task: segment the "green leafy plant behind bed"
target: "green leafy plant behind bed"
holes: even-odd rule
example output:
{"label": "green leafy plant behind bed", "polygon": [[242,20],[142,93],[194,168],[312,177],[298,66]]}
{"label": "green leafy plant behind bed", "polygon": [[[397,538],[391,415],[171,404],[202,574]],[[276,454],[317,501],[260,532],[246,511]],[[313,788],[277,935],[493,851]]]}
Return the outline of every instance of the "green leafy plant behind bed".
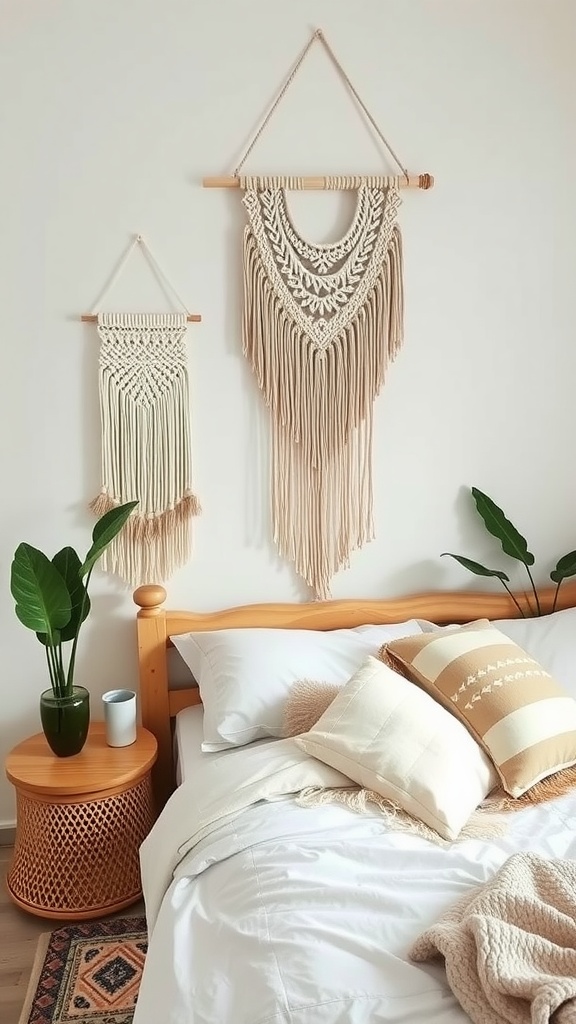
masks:
{"label": "green leafy plant behind bed", "polygon": [[[532,615],[542,615],[539,597],[531,570],[535,560],[533,553],[528,549],[527,541],[491,498],[476,487],[471,487],[471,493],[475,502],[477,511],[482,519],[486,530],[499,541],[504,553],[522,563],[527,573],[534,598],[534,607],[529,605]],[[443,555],[453,558],[473,574],[484,577],[493,577],[499,580],[514,602],[523,618],[526,614],[515,597],[509,585],[510,581],[509,576],[501,570],[488,568],[465,556],[444,551]],[[552,612],[556,609],[559,590],[563,580],[576,575],[576,550],[570,552],[559,559],[554,570],[550,574],[551,581],[556,584]]]}

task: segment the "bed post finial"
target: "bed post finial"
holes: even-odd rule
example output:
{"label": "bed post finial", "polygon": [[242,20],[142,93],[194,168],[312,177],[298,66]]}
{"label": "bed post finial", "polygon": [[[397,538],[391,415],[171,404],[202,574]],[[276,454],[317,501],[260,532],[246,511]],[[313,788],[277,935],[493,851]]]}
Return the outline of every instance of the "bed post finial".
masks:
{"label": "bed post finial", "polygon": [[152,584],[139,586],[133,593],[133,600],[139,607],[138,617],[151,617],[160,614],[162,604],[166,601],[167,594],[165,588],[160,585]]}

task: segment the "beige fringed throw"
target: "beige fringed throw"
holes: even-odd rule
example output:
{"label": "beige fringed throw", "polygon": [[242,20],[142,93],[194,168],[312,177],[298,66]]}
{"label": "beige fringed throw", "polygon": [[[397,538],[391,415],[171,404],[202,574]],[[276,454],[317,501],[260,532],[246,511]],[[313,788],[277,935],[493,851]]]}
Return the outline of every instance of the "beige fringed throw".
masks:
{"label": "beige fringed throw", "polygon": [[356,786],[345,788],[308,788],[300,791],[295,801],[300,805],[312,807],[332,803],[342,804],[359,813],[373,814],[376,807],[391,832],[407,832],[428,840],[436,845],[448,847],[454,842],[461,842],[471,838],[496,839],[506,833],[508,823],[504,813],[494,810],[487,805],[479,808],[473,813],[455,841],[445,839],[431,827],[406,811],[394,801],[371,790]]}
{"label": "beige fringed throw", "polygon": [[131,586],[164,581],[190,558],[192,543],[191,519],[200,513],[199,501],[192,492],[188,378],[184,338],[187,327],[186,314],[100,314],[98,318],[98,331],[101,341],[99,367],[100,401],[102,432],[102,490],[90,505],[98,516],[114,506],[133,499],[139,502],[126,527],[105,552],[101,563],[104,570],[116,573]]}
{"label": "beige fringed throw", "polygon": [[373,404],[384,382],[388,365],[395,357],[403,341],[403,291],[401,235],[396,218],[401,199],[397,187],[365,182],[359,185],[356,213],[348,233],[337,243],[313,245],[299,236],[290,220],[284,190],[265,179],[242,178],[248,221],[244,237],[244,287],[243,350],[251,365],[271,415],[272,438],[271,497],[274,539],[281,555],[292,563],[320,600],[329,596],[331,577],[349,563],[349,554],[373,538],[372,445]]}

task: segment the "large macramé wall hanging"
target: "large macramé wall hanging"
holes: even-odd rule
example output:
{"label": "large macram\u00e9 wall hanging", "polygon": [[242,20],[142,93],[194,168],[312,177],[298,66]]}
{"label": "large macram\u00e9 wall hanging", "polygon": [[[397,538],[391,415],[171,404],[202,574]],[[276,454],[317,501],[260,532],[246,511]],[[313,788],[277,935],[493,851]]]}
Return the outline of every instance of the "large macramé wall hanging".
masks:
{"label": "large macram\u00e9 wall hanging", "polygon": [[[413,176],[403,167],[361,99],[320,29],[316,31],[299,57],[231,177],[205,177],[204,187],[240,187],[248,220],[244,235],[244,282],[243,351],[251,365],[271,416],[271,501],[274,539],[281,556],[288,559],[320,600],[329,596],[331,579],[338,570],[348,565],[351,552],[373,539],[372,436],[374,402],[384,382],[387,368],[403,343],[403,266],[401,232],[397,221],[401,188],[431,188],[434,180],[429,174]],[[241,176],[241,169],[316,39],[320,41],[354,98],[400,170],[399,176]],[[289,214],[286,194],[289,189],[351,189],[357,192],[356,211],[349,231],[335,244],[311,244],[296,231]]]}
{"label": "large macram\u00e9 wall hanging", "polygon": [[186,346],[187,323],[201,321],[200,315],[190,313],[160,268],[141,235],[137,235],[123,257],[100,299],[109,291],[134,247],[139,245],[156,273],[177,299],[184,311],[175,313],[90,313],[82,316],[82,320],[96,323],[100,339],[99,382],[102,437],[102,488],[90,505],[98,517],[118,504],[133,500],[140,502],[124,529],[108,548],[101,560],[103,570],[115,573],[132,586],[167,580],[173,572],[189,560],[192,550],[192,518],[200,513],[200,506],[192,487],[189,391]]}

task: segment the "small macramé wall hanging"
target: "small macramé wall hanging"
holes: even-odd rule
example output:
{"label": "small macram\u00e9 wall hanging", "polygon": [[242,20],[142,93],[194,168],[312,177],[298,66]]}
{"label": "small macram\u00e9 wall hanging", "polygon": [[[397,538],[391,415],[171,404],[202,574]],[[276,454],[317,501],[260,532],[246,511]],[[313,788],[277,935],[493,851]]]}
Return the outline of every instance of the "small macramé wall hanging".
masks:
{"label": "small macram\u00e9 wall hanging", "polygon": [[188,322],[200,322],[201,316],[190,312],[161,269],[141,235],[136,235],[96,304],[101,301],[113,286],[132,251],[139,245],[157,275],[183,307],[183,313],[90,313],[82,315],[81,320],[96,323],[100,339],[99,382],[102,441],[102,487],[90,506],[98,517],[115,506],[131,500],[140,502],[123,530],[107,549],[101,561],[101,568],[117,575],[132,587],[154,582],[163,582],[188,561],[192,552],[192,518],[200,514],[200,504],[192,488],[189,385],[185,342]]}
{"label": "small macram\u00e9 wall hanging", "polygon": [[[241,188],[248,222],[244,232],[244,274],[243,347],[271,416],[271,500],[274,540],[281,556],[291,562],[319,600],[330,596],[330,581],[338,570],[349,565],[350,554],[374,538],[372,471],[373,404],[385,381],[386,371],[402,346],[404,305],[402,239],[397,219],[402,188],[430,189],[434,183],[431,175],[410,175],[389,145],[319,28],[307,43],[231,176],[204,178],[204,188]],[[398,175],[267,176],[241,175],[243,166],[315,41],[319,40],[362,111],[400,170]],[[334,244],[313,244],[298,235],[289,216],[286,194],[291,189],[344,189],[357,191],[356,211],[350,229]]]}

